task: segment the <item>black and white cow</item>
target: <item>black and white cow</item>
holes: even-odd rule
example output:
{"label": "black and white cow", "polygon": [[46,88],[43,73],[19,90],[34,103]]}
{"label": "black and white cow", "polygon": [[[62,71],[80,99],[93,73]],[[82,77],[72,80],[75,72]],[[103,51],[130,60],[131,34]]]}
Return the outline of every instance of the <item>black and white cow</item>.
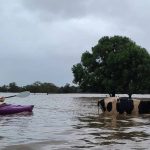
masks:
{"label": "black and white cow", "polygon": [[150,113],[150,101],[147,101],[135,99],[122,98],[116,97],[109,97],[98,101],[98,107],[102,109],[102,111],[108,114],[125,114],[123,113],[128,114],[141,114]]}

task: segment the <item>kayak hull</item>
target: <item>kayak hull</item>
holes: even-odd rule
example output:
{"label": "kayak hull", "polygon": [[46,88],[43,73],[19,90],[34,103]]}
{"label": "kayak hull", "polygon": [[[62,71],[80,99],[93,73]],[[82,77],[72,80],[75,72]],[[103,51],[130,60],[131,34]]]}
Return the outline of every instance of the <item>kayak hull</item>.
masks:
{"label": "kayak hull", "polygon": [[32,112],[32,111],[34,107],[34,105],[15,105],[9,104],[3,103],[5,104],[0,105],[0,115],[6,115],[19,113],[26,112]]}

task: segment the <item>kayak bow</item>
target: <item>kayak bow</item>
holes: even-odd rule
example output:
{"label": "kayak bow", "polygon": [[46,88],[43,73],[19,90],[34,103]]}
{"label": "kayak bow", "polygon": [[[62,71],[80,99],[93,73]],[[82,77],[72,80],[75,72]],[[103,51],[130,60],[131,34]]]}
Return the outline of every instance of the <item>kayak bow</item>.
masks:
{"label": "kayak bow", "polygon": [[24,112],[32,112],[32,111],[34,107],[34,105],[15,105],[9,104],[3,103],[5,104],[1,104],[0,107],[0,115],[4,115],[13,114]]}

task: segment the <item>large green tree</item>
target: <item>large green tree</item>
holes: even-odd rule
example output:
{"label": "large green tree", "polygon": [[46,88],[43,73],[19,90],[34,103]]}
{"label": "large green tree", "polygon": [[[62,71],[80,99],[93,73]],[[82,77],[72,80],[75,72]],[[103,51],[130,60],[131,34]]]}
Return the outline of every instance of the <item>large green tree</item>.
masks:
{"label": "large green tree", "polygon": [[133,93],[139,93],[150,92],[150,56],[148,52],[143,48],[139,46],[134,42],[130,39],[126,37],[118,36],[110,37],[106,36],[106,37],[101,38],[96,46],[92,47],[92,51],[90,52],[87,51],[83,53],[81,58],[81,62],[77,64],[72,67],[72,71],[74,76],[74,80],[73,82],[79,85],[81,89],[85,91],[106,92],[110,94],[110,96],[115,96],[116,93],[127,93],[130,98]]}

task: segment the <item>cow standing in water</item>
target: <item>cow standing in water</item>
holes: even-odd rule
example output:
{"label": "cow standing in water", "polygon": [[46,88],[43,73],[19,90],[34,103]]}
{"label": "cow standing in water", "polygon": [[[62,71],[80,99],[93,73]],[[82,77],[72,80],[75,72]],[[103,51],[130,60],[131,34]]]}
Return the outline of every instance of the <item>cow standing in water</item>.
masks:
{"label": "cow standing in water", "polygon": [[108,114],[115,114],[113,115],[122,114],[143,114],[150,113],[150,101],[147,101],[135,99],[122,98],[116,97],[109,97],[98,101],[98,107],[102,109],[102,111]]}

